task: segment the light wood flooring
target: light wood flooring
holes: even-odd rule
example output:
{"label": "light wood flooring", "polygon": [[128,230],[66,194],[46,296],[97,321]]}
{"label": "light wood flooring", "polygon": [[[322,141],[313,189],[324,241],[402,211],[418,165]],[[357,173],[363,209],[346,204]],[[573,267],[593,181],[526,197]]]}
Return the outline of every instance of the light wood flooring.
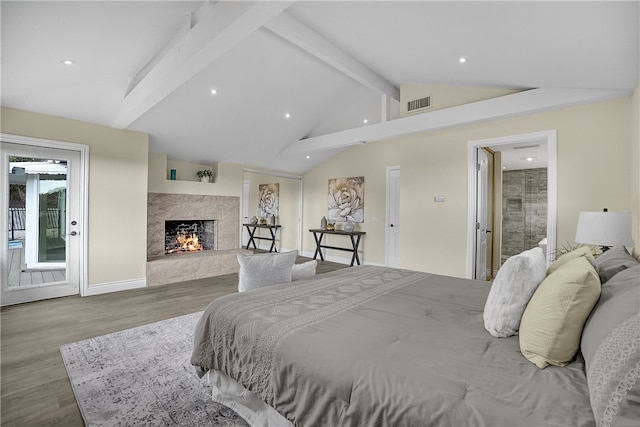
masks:
{"label": "light wood flooring", "polygon": [[[220,296],[237,291],[237,273],[218,277],[81,298],[74,296],[4,307],[0,311],[1,355],[0,364],[1,388],[0,425],[5,426],[82,426],[83,422],[59,351],[60,345],[77,341],[182,315],[204,310],[210,301]],[[324,261],[318,261],[317,273],[321,273],[347,267],[345,265]],[[308,258],[299,257],[297,262],[307,262]]]}
{"label": "light wood flooring", "polygon": [[9,249],[8,254],[8,273],[10,286],[23,286],[36,285],[45,283],[56,282],[65,280],[65,270],[26,270],[25,252],[24,245],[20,248],[14,249]]}

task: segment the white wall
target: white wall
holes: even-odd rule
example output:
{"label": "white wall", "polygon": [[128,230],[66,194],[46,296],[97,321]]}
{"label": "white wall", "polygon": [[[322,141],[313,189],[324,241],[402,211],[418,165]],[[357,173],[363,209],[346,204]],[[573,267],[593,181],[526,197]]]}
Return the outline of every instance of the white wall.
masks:
{"label": "white wall", "polygon": [[1,128],[4,133],[90,145],[89,168],[89,219],[88,276],[88,287],[118,283],[144,283],[146,260],[146,218],[148,143],[148,135],[137,132],[116,130],[103,126],[57,117],[2,107]]}
{"label": "white wall", "polygon": [[[364,263],[384,264],[385,172],[387,166],[397,165],[401,167],[401,214],[400,265],[405,268],[463,277],[466,273],[467,141],[554,129],[558,130],[558,212],[557,243],[574,242],[578,213],[585,210],[600,210],[606,206],[612,211],[627,211],[631,210],[632,178],[630,160],[633,151],[631,115],[632,107],[631,97],[615,100],[480,124],[404,137],[350,148],[305,175],[304,229],[318,226],[321,217],[326,214],[327,179],[336,177],[365,176],[365,222],[358,228],[367,232],[362,244]],[[307,232],[304,236],[304,250],[312,252],[315,246],[312,236]],[[446,195],[446,203],[433,203],[433,195]],[[335,256],[348,257],[337,252]]]}

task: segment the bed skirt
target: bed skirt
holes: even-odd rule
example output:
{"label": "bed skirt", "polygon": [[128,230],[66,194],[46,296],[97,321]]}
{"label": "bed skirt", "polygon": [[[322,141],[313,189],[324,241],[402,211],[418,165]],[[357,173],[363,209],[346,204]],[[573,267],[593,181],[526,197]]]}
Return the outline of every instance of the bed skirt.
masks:
{"label": "bed skirt", "polygon": [[232,409],[236,412],[252,427],[265,427],[272,426],[293,427],[293,424],[274,409],[265,403],[253,393],[245,388],[226,374],[218,371],[211,370],[207,373],[209,383],[212,388],[212,400],[216,402],[224,405]]}

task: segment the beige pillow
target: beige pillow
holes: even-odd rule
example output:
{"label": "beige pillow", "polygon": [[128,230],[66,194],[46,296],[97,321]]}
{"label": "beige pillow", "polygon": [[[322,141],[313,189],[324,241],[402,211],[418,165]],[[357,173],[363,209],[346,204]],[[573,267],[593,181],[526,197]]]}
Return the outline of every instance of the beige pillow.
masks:
{"label": "beige pillow", "polygon": [[600,282],[597,272],[585,256],[580,256],[563,264],[543,281],[536,290],[525,310],[520,324],[519,339],[521,352],[529,360],[541,369],[549,365],[565,366],[573,359],[579,347],[582,329],[600,294]]}
{"label": "beige pillow", "polygon": [[570,252],[564,254],[554,261],[549,267],[546,274],[550,274],[557,270],[560,267],[570,261],[580,257],[585,257],[593,265],[595,261],[590,247],[586,246],[582,246]]}

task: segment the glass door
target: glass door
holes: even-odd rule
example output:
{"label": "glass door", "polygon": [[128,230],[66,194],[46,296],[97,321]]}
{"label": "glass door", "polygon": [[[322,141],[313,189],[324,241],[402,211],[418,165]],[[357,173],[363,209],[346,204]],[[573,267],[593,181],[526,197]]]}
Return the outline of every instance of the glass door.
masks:
{"label": "glass door", "polygon": [[3,208],[7,219],[5,239],[3,243],[1,304],[5,305],[69,295],[79,294],[80,250],[81,241],[79,237],[81,208],[80,204],[79,177],[80,153],[76,151],[2,142],[2,180],[5,197]]}

